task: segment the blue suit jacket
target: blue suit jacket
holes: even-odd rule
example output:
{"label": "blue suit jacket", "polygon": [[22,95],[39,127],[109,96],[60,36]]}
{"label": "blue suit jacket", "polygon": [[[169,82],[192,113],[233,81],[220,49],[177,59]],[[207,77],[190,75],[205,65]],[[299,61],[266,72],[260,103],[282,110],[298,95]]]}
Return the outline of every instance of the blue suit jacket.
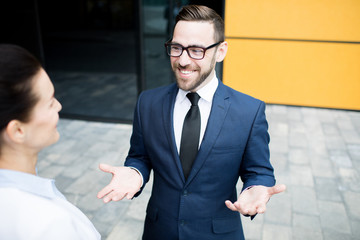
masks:
{"label": "blue suit jacket", "polygon": [[145,182],[149,180],[150,171],[153,170],[154,179],[151,197],[148,204],[143,239],[191,239],[202,240],[217,239],[225,240],[244,239],[239,212],[230,211],[225,205],[225,200],[229,199],[233,202],[237,200],[236,184],[240,176],[243,183],[243,188],[253,185],[273,186],[275,182],[272,166],[269,161],[269,136],[267,131],[268,127],[265,115],[265,104],[261,101],[236,91],[220,83],[214,95],[212,107],[207,126],[197,157],[187,180],[185,180],[175,142],[173,127],[173,112],[175,100],[178,90],[175,84],[146,91],[140,94],[135,110],[130,150],[125,165],[137,168],[142,174]]}

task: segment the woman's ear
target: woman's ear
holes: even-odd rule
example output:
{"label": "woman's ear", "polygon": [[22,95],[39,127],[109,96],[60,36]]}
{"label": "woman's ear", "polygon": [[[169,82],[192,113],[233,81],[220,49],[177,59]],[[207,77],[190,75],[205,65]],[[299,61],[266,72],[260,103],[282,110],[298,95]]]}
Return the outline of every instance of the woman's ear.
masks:
{"label": "woman's ear", "polygon": [[25,127],[23,123],[18,120],[11,120],[8,124],[5,130],[5,133],[8,138],[12,141],[18,143],[22,143],[25,139]]}
{"label": "woman's ear", "polygon": [[218,48],[216,57],[216,61],[218,62],[222,62],[224,59],[226,55],[228,48],[228,44],[225,40],[224,42],[222,42]]}

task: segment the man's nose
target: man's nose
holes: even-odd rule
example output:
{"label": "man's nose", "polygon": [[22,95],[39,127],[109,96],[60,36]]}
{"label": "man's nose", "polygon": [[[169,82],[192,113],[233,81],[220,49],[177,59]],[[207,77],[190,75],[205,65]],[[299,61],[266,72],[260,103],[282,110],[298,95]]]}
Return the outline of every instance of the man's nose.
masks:
{"label": "man's nose", "polygon": [[190,64],[191,63],[191,59],[189,55],[188,56],[188,52],[184,49],[182,54],[181,55],[180,57],[179,55],[179,61],[178,61],[181,66],[185,66]]}

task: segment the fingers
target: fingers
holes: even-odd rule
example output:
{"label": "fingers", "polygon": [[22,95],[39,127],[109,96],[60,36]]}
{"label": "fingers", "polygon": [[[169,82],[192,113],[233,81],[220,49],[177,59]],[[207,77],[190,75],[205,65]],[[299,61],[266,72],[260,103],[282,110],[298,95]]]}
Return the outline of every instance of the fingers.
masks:
{"label": "fingers", "polygon": [[99,163],[99,169],[105,172],[109,173],[113,173],[113,167],[110,165],[101,163],[100,165]]}
{"label": "fingers", "polygon": [[230,202],[232,201],[227,200],[226,202],[225,200],[225,204],[230,210],[235,211],[237,211],[244,215],[255,215],[256,213],[256,208],[255,210],[251,210],[248,208],[243,207],[238,201],[234,203]]}
{"label": "fingers", "polygon": [[105,187],[104,189],[99,192],[97,196],[99,199],[103,198],[104,203],[107,203],[111,201],[119,201],[125,198],[129,200],[131,200],[135,194],[136,193],[125,193],[116,191],[111,189],[109,191],[109,188]]}
{"label": "fingers", "polygon": [[108,194],[108,195],[104,197],[103,201],[105,202],[103,203],[107,203],[111,201],[118,201],[122,200],[125,196],[125,194],[121,193],[119,193],[114,191]]}
{"label": "fingers", "polygon": [[104,164],[100,164],[99,167],[102,171],[109,173],[113,175],[111,182],[105,187],[100,191],[98,192],[97,196],[100,200],[102,197],[104,202],[107,203],[111,201],[117,201],[121,200],[126,197],[127,199],[131,200],[134,196],[139,190],[141,186],[141,177],[138,172],[130,168],[126,167],[114,167],[110,165]]}
{"label": "fingers", "polygon": [[270,196],[276,194],[280,193],[286,190],[286,185],[282,184],[277,184],[279,185],[276,185],[272,187],[271,186],[268,190],[268,192]]}
{"label": "fingers", "polygon": [[227,200],[226,202],[225,200],[225,204],[230,210],[234,211],[238,211],[238,209],[236,207],[231,201]]}
{"label": "fingers", "polygon": [[261,204],[250,206],[245,206],[241,205],[238,201],[234,203],[230,202],[232,201],[227,200],[226,202],[225,200],[225,204],[230,210],[239,212],[245,216],[253,216],[257,214],[258,213],[264,213],[266,210],[266,204]]}
{"label": "fingers", "polygon": [[126,198],[129,200],[131,200],[134,196],[136,194],[132,193],[128,193],[127,195],[126,193]]}
{"label": "fingers", "polygon": [[100,199],[112,192],[113,189],[109,185],[105,187],[100,191],[98,192],[97,197]]}
{"label": "fingers", "polygon": [[266,209],[266,204],[262,204],[258,206],[256,210],[256,213],[261,213],[259,214],[265,213]]}

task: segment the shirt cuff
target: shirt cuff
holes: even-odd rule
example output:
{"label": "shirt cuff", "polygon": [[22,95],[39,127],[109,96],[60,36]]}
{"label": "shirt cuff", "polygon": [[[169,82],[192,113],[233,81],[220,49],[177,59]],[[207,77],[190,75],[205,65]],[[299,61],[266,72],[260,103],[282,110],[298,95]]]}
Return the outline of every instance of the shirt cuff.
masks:
{"label": "shirt cuff", "polygon": [[143,177],[141,173],[137,168],[129,166],[129,168],[133,169],[134,170],[140,175],[141,179],[141,189],[143,187],[143,183],[144,183]]}

